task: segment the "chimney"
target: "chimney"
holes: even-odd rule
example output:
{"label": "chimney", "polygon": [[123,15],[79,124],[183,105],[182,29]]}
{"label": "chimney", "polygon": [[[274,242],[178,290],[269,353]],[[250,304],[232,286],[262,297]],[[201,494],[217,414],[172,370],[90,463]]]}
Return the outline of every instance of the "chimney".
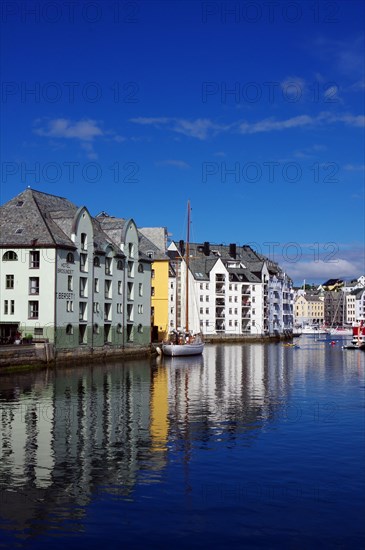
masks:
{"label": "chimney", "polygon": [[204,255],[209,256],[210,254],[210,243],[208,242],[204,242],[203,247],[203,251]]}
{"label": "chimney", "polygon": [[179,249],[182,256],[186,255],[185,254],[185,251],[184,240],[180,240],[179,243]]}
{"label": "chimney", "polygon": [[229,254],[232,258],[236,259],[236,245],[235,243],[231,243],[229,246]]}

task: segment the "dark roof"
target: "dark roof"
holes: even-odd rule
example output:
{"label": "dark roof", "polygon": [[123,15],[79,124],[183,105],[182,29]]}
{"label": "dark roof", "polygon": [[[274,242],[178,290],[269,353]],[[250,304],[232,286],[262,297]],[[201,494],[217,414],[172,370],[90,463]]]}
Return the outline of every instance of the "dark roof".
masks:
{"label": "dark roof", "polygon": [[330,279],[321,285],[324,286],[332,286],[338,284],[343,284],[343,280],[339,279]]}
{"label": "dark roof", "polygon": [[[61,246],[75,248],[74,244],[69,237],[64,231],[60,222],[61,215],[72,217],[78,208],[66,199],[43,193],[28,188],[7,203],[0,207],[0,244],[7,247],[14,246]],[[51,214],[55,211],[55,219]]]}

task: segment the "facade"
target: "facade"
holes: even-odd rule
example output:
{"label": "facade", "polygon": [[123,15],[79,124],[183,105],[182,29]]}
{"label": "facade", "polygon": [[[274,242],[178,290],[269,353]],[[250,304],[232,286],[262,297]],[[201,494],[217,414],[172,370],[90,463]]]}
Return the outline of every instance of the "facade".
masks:
{"label": "facade", "polygon": [[150,341],[150,292],[151,260],[139,249],[139,235],[134,221],[113,218],[104,213],[95,218],[91,216],[86,207],[78,207],[66,199],[30,189],[26,190],[0,208],[1,233],[0,239],[1,269],[0,279],[1,297],[0,324],[2,341],[10,341],[15,338],[18,331],[24,336],[30,334],[36,339],[46,339],[58,349],[68,349],[83,346],[93,349],[108,346],[148,345]]}
{"label": "facade", "polygon": [[152,260],[151,271],[151,315],[152,341],[160,341],[166,339],[168,334],[169,298],[169,258],[166,253],[167,235],[167,230],[163,227],[149,228],[138,228],[142,237],[140,245],[144,252]]}
{"label": "facade", "polygon": [[297,295],[294,302],[294,313],[295,323],[298,325],[310,324],[321,325],[324,321],[324,300],[321,294],[315,293],[300,292]]}
{"label": "facade", "polygon": [[[292,283],[285,273],[281,271],[278,265],[257,254],[248,246],[238,247],[235,243],[228,246],[205,243],[189,243],[189,270],[188,275],[189,299],[189,329],[208,335],[275,335],[289,334],[293,329]],[[186,328],[186,286],[187,274],[185,242],[171,242],[168,249],[170,258],[169,297],[169,329]]]}

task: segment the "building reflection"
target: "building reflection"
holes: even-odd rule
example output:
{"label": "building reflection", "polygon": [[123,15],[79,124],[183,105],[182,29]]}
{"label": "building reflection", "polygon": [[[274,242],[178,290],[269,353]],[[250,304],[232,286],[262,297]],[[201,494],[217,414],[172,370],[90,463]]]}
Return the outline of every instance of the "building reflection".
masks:
{"label": "building reflection", "polygon": [[107,494],[112,498],[132,500],[137,484],[158,482],[172,453],[180,450],[184,465],[188,465],[194,447],[211,447],[222,443],[251,445],[265,425],[273,421],[288,402],[295,377],[296,383],[309,384],[311,377],[332,377],[334,371],[343,371],[344,376],[362,376],[352,352],[342,352],[327,342],[318,344],[303,339],[300,351],[280,345],[206,345],[203,356],[183,358],[165,358],[152,365],[146,361],[136,361],[125,364],[109,364],[78,368],[64,368],[15,379],[1,377],[0,394],[0,529],[27,530],[31,536],[49,527],[51,517],[53,527],[66,519],[72,519],[74,529],[81,529],[86,506],[98,495]]}

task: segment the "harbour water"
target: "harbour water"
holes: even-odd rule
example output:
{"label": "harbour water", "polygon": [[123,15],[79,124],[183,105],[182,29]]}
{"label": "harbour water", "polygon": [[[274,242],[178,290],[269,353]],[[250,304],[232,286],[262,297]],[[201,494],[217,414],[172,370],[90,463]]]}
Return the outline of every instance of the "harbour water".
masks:
{"label": "harbour water", "polygon": [[365,542],[364,351],[342,350],[340,340],[334,344],[303,336],[297,340],[300,349],[286,347],[282,344],[206,345],[203,357],[146,360],[78,367],[50,369],[24,374],[0,375],[0,548],[174,548],[345,548],[362,548]]}

